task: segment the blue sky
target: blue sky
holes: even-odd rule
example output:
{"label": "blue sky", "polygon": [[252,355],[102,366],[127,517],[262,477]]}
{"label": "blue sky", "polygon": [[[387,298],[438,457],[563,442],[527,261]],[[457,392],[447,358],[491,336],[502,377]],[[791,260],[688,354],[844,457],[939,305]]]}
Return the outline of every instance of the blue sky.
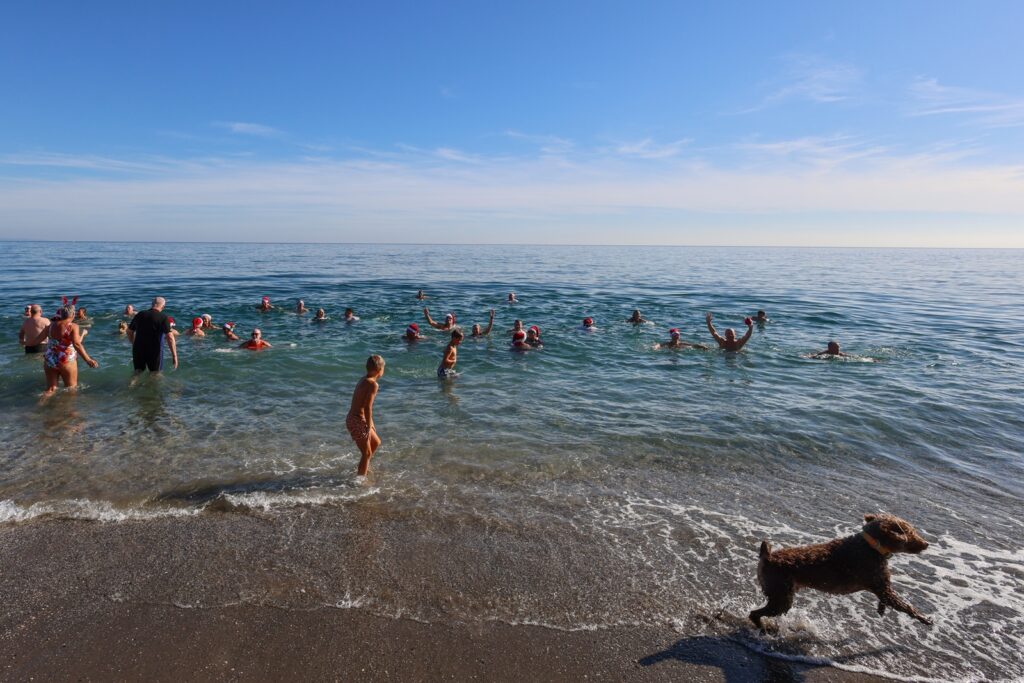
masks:
{"label": "blue sky", "polygon": [[1024,7],[1020,2],[787,3],[592,3],[454,2],[298,3],[8,3],[0,16],[0,238],[392,242],[468,242],[939,246],[1024,246],[1024,73],[1019,64]]}

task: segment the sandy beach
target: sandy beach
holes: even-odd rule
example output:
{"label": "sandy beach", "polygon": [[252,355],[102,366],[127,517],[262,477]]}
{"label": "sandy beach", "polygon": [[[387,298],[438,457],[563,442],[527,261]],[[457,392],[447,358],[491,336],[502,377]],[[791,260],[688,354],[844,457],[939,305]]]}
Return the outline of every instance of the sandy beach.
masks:
{"label": "sandy beach", "polygon": [[[0,528],[0,597],[6,606],[0,627],[0,677],[9,680],[180,680],[185,677],[218,680],[529,680],[859,681],[884,680],[825,667],[816,668],[759,655],[722,636],[682,635],[671,628],[627,627],[572,632],[536,626],[485,622],[422,622],[406,618],[382,617],[356,607],[283,608],[248,603],[184,605],[162,600],[198,589],[217,591],[218,572],[202,569],[220,567],[224,557],[243,564],[277,542],[272,536],[285,520],[260,520],[234,513],[212,513],[197,519],[168,519],[115,523],[45,520]],[[258,570],[279,591],[289,591],[287,574],[273,575],[273,557]],[[331,565],[312,569],[330,574]]]}

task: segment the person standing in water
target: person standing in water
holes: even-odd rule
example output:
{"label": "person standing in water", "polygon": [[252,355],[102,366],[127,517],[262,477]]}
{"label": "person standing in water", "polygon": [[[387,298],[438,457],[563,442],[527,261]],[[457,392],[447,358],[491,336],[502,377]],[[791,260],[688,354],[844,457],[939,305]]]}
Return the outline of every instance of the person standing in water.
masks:
{"label": "person standing in water", "polygon": [[746,334],[741,338],[737,339],[735,330],[731,328],[726,329],[724,338],[718,334],[712,323],[713,314],[709,312],[706,315],[706,321],[707,327],[711,335],[718,344],[720,349],[733,352],[741,350],[750,338],[753,331],[753,323],[752,319],[748,317],[744,321],[748,328]]}
{"label": "person standing in water", "polygon": [[47,387],[43,399],[48,398],[56,392],[59,380],[63,382],[66,389],[76,388],[78,374],[77,359],[79,355],[91,368],[96,368],[100,365],[89,356],[84,347],[79,327],[74,321],[76,299],[69,303],[65,296],[62,307],[58,311],[56,317],[41,334],[30,340],[32,346],[49,342],[43,357],[43,366]]}
{"label": "person standing in water", "polygon": [[437,369],[437,377],[444,380],[452,378],[456,376],[455,367],[457,360],[457,348],[464,338],[463,332],[460,329],[456,328],[452,330],[451,339],[445,349],[443,358]]}
{"label": "person standing in water", "polygon": [[29,342],[41,336],[44,331],[48,329],[50,321],[42,316],[41,307],[37,304],[32,304],[27,307],[28,317],[25,318],[19,332],[19,342],[24,348],[26,354],[42,353],[46,345],[42,342],[35,344]]}
{"label": "person standing in water", "polygon": [[350,407],[345,423],[351,437],[361,452],[361,457],[357,470],[358,475],[363,476],[367,474],[370,460],[381,444],[381,440],[376,431],[373,416],[373,402],[379,390],[378,380],[384,375],[385,361],[380,355],[371,355],[366,362],[366,374],[357,384],[354,390]]}
{"label": "person standing in water", "polygon": [[162,370],[163,353],[162,348],[165,342],[171,353],[173,368],[178,369],[178,358],[175,340],[172,330],[172,320],[162,311],[166,303],[164,297],[155,297],[149,310],[137,313],[129,324],[128,337],[132,344],[134,372],[139,373],[147,369],[151,372],[158,372]]}

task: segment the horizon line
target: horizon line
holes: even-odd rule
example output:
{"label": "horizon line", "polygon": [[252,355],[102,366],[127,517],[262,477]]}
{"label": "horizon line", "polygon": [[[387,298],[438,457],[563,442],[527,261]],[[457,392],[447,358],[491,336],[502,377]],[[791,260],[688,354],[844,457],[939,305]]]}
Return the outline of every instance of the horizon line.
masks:
{"label": "horizon line", "polygon": [[52,244],[59,243],[84,244],[194,244],[227,245],[231,244],[248,245],[334,245],[361,246],[426,246],[529,247],[632,248],[669,247],[677,248],[748,249],[868,249],[891,250],[1024,250],[1024,247],[934,246],[909,245],[901,246],[856,245],[776,245],[754,244],[690,244],[668,243],[631,243],[627,244],[607,243],[549,243],[485,242],[405,242],[291,241],[161,240],[109,240],[91,239],[63,240],[3,238],[0,243],[31,243]]}

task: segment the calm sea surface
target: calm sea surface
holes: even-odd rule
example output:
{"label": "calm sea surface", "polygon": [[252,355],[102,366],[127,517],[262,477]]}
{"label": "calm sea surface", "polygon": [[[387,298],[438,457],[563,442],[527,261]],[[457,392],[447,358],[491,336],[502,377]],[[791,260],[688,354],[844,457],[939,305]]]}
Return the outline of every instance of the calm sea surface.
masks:
{"label": "calm sea surface", "polygon": [[[1024,677],[1024,251],[293,245],[0,243],[0,524],[31,524],[43,519],[88,518],[116,524],[169,515],[337,513],[375,511],[414,529],[416,541],[456,534],[466,539],[466,571],[442,581],[427,571],[412,585],[376,571],[350,586],[292,568],[306,601],[428,620],[498,620],[572,629],[634,624],[674,624],[681,632],[720,632],[764,651],[817,658],[888,675],[945,680]],[[777,546],[818,541],[858,530],[861,514],[881,510],[904,516],[933,544],[923,555],[893,558],[896,590],[936,622],[930,630],[900,614],[877,618],[872,597],[801,594],[777,636],[763,637],[744,628],[745,614],[762,603],[755,577],[758,543],[765,537]],[[115,330],[125,303],[141,309],[160,294],[182,329],[199,313],[236,322],[243,337],[257,325],[275,348],[263,353],[242,352],[218,336],[179,339],[181,368],[131,386],[130,346]],[[36,404],[44,383],[39,357],[25,357],[16,341],[24,304],[38,301],[51,313],[62,295],[78,295],[93,321],[84,345],[102,368],[80,366],[81,388]],[[353,387],[370,352],[388,361],[374,413],[384,443],[365,482],[353,476],[359,456],[342,425]],[[459,351],[459,378],[443,385],[434,377],[446,335],[427,329],[414,292],[424,288],[434,318],[453,310],[467,328],[496,308],[496,327],[488,340],[467,339]],[[741,353],[652,350],[672,326],[682,328],[684,340],[708,342],[703,312],[712,311],[721,330],[760,308],[771,317]],[[544,350],[513,354],[506,332],[516,318],[542,327]],[[806,358],[831,339],[866,360],[825,361]],[[331,316],[323,325],[291,312],[298,297]],[[409,346],[399,336],[415,320],[428,338]],[[583,335],[575,329],[584,316],[594,316],[600,331]],[[635,307],[654,323],[635,327],[623,321]],[[254,308],[264,294],[280,308],[264,315]],[[292,598],[276,595],[260,598],[288,609]],[[343,308],[353,307],[362,320],[345,325]],[[212,588],[192,601],[213,604],[219,599]],[[511,290],[521,303],[504,303]]]}

